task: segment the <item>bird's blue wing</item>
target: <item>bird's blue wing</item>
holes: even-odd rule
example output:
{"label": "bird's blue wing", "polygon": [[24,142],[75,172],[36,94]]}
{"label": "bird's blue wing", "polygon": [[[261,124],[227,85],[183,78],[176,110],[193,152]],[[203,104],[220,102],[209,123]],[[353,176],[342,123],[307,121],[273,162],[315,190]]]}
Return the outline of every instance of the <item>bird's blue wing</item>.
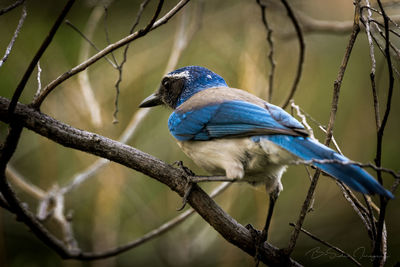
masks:
{"label": "bird's blue wing", "polygon": [[190,110],[178,109],[173,112],[169,119],[169,130],[179,141],[194,140],[208,140],[216,138],[274,134],[302,135],[297,131],[305,128],[300,123],[284,111],[275,106],[266,104],[265,108],[249,102],[238,100],[233,100],[209,105],[199,106]]}

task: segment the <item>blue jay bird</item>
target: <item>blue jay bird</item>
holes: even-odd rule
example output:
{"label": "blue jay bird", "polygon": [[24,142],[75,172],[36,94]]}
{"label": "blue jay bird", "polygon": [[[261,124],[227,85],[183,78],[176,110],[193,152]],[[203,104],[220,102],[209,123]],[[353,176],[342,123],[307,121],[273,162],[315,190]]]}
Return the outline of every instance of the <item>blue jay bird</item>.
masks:
{"label": "blue jay bird", "polygon": [[[282,188],[281,178],[288,164],[301,160],[305,161],[320,160],[331,160],[335,162],[346,162],[350,160],[309,137],[303,125],[282,109],[242,90],[230,88],[222,77],[204,67],[194,66],[188,66],[173,71],[164,76],[158,91],[148,97],[141,103],[139,107],[150,107],[158,105],[166,105],[174,110],[168,120],[168,129],[176,139],[183,152],[197,164],[213,175],[225,175],[228,180],[243,180],[252,184],[265,184],[270,197],[269,209],[265,226],[263,231],[265,240],[276,200]],[[315,162],[312,165],[349,186],[350,188],[365,194],[379,194],[389,198],[393,198],[392,193],[388,191],[369,174],[359,167],[353,164],[327,163],[323,164]]]}

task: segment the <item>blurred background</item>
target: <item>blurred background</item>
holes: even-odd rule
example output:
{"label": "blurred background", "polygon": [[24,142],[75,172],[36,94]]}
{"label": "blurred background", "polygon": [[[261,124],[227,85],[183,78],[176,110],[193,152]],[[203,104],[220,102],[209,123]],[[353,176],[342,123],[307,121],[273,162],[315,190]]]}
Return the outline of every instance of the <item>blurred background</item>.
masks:
{"label": "blurred background", "polygon": [[[269,50],[260,10],[255,1],[224,0],[216,1],[205,0],[190,2],[184,10],[164,25],[131,44],[120,85],[118,123],[113,123],[114,103],[116,96],[115,84],[119,73],[104,58],[91,66],[85,77],[74,77],[61,84],[44,102],[41,111],[74,127],[97,133],[116,140],[120,137],[138,108],[138,104],[158,87],[174,48],[175,41],[184,24],[193,34],[178,59],[176,68],[189,65],[205,66],[222,76],[231,87],[241,88],[266,99],[270,66],[267,58]],[[176,210],[181,204],[181,199],[167,187],[139,173],[111,162],[95,175],[66,194],[65,213],[71,215],[74,234],[81,248],[86,251],[101,251],[134,240],[181,213]],[[63,260],[33,235],[7,211],[0,209],[0,266],[69,266],[254,266],[253,258],[227,242],[196,214],[163,235],[139,247],[112,258],[90,262]],[[344,154],[355,161],[372,163],[376,150],[376,135],[372,94],[369,77],[370,69],[369,47],[365,33],[361,32],[353,51],[342,85],[334,135]],[[329,117],[333,86],[351,31],[342,34],[322,33],[305,33],[306,53],[303,74],[294,99],[295,103],[322,125],[326,125]],[[351,254],[363,264],[369,265],[371,248],[365,227],[343,196],[333,179],[321,176],[315,194],[314,210],[307,215],[304,227],[319,237]],[[76,174],[84,170],[98,159],[94,156],[64,147],[25,129],[17,150],[10,163],[21,176],[44,191],[68,185]],[[9,59],[0,69],[0,95],[10,98],[24,71],[64,5],[63,1],[33,1],[27,1],[27,17]],[[102,1],[76,2],[66,19],[83,32],[91,31],[91,40],[101,49],[107,46],[106,26],[110,41],[114,42],[127,35],[139,9],[140,1]],[[290,90],[295,75],[298,57],[298,44],[292,25],[279,1],[268,1],[267,16],[274,32],[276,69],[272,104],[282,105]],[[150,112],[138,127],[128,144],[169,163],[181,160],[198,175],[206,174],[181,152],[167,128],[167,121],[170,111],[158,106]],[[269,241],[278,248],[287,246],[293,228],[288,223],[296,221],[309,186],[310,181],[304,166],[292,166],[283,177],[284,189],[277,203],[270,230]],[[79,34],[64,23],[41,60],[41,82],[43,86],[96,52],[93,48],[85,49],[86,43]],[[244,184],[234,184],[216,198],[217,203],[242,225],[250,223],[259,229],[264,225],[268,204],[268,197],[263,187],[254,187]],[[289,1],[295,11],[316,19],[352,22],[354,10],[352,0]],[[400,170],[399,76],[395,76],[393,103],[383,142],[383,165],[396,171]],[[292,257],[306,266],[323,266],[350,265],[349,261],[301,233]],[[388,267],[400,261],[400,231],[399,198],[389,203],[386,217],[388,240]],[[0,55],[4,53],[18,23],[23,8],[19,7],[0,17]],[[377,63],[376,78],[382,113],[385,107],[388,87],[386,61],[376,48]],[[38,87],[35,70],[20,101],[27,104],[31,101]],[[19,197],[36,213],[38,206],[38,199],[15,185]],[[152,16],[157,1],[152,1],[145,10],[139,27],[143,27]],[[81,88],[84,83],[91,85],[93,95],[89,103],[83,96]],[[57,224],[49,220],[45,225],[59,237],[60,230]],[[318,139],[323,143],[324,133],[309,120]],[[389,14],[398,14],[400,5],[390,5],[387,10]],[[385,187],[390,188],[394,180],[391,176],[384,174]],[[7,125],[0,122],[0,133],[3,141],[7,131]],[[166,1],[162,14],[171,8],[178,1]],[[218,183],[201,184],[210,193]],[[121,62],[123,49],[119,49],[113,54]],[[14,1],[0,0],[0,9]],[[105,23],[104,5],[109,5]],[[100,108],[96,117],[96,105]]]}

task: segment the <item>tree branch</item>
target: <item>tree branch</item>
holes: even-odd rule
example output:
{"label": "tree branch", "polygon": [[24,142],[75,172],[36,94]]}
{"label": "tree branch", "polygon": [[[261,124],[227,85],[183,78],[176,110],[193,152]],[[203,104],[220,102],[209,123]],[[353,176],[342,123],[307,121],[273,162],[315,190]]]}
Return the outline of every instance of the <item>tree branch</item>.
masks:
{"label": "tree branch", "polygon": [[[72,148],[108,159],[145,174],[166,185],[181,196],[185,194],[186,180],[186,173],[148,154],[129,146],[110,139],[97,134],[77,129],[58,121],[51,117],[25,105],[17,103],[13,119],[20,126],[25,127],[66,147]],[[235,220],[223,210],[198,186],[194,185],[187,202],[216,230],[229,242],[238,247],[250,255],[254,256],[255,252],[255,246],[254,241],[249,231]],[[282,264],[290,266],[300,266],[300,264],[284,255],[279,249],[266,242],[259,252],[261,261],[272,266],[282,266]],[[55,243],[44,242],[65,258],[79,258],[83,256],[70,253],[56,240],[51,240]],[[10,117],[7,111],[9,100],[0,96],[0,120],[10,124]],[[43,233],[34,232],[41,239],[49,239],[50,233],[43,238]],[[32,216],[32,222],[37,222]],[[54,244],[61,245],[55,247]]]}
{"label": "tree branch", "polygon": [[[313,239],[321,243],[337,252],[343,256],[347,258],[351,261],[356,265],[359,266],[363,266],[355,259],[349,254],[337,247],[332,245],[316,236],[303,228],[300,228],[301,232],[305,233],[307,235]],[[290,226],[295,227],[297,226],[293,223],[289,223]]]}
{"label": "tree branch", "polygon": [[168,22],[177,12],[187,4],[191,0],[181,0],[178,4],[171,9],[168,13],[158,20],[152,24],[149,28],[150,22],[145,29],[137,31],[133,34],[129,35],[114,43],[109,45],[105,48],[87,60],[83,62],[77,66],[66,72],[61,75],[51,82],[43,89],[42,93],[31,105],[37,109],[40,108],[41,104],[50,92],[60,84],[71,77],[84,70],[91,65],[106,55],[119,48],[137,39],[142,37],[148,33],[148,32],[153,30]]}
{"label": "tree branch", "polygon": [[30,63],[22,78],[15,91],[10,102],[9,111],[12,114],[14,109],[18,101],[26,84],[38,62],[49,45],[54,37],[56,32],[65,18],[67,14],[71,8],[75,0],[69,0],[47,35],[39,49]]}
{"label": "tree branch", "polygon": [[[357,0],[355,4],[354,20],[353,25],[353,30],[340,67],[337,78],[334,83],[333,97],[332,101],[330,117],[325,141],[325,145],[328,146],[333,136],[333,129],[336,117],[337,107],[338,107],[339,95],[344,73],[347,67],[348,61],[350,57],[351,52],[360,29],[359,23],[360,17],[360,1],[362,0]],[[311,201],[321,172],[318,168],[315,173],[302,208],[294,230],[291,236],[288,248],[285,250],[287,255],[289,255],[292,253],[297,241],[299,235],[300,229],[302,226]]]}
{"label": "tree branch", "polygon": [[274,80],[276,64],[274,60],[274,43],[272,37],[273,31],[269,25],[266,15],[266,5],[259,0],[255,0],[259,6],[261,10],[261,16],[267,35],[266,39],[269,47],[268,59],[271,67],[269,72],[268,79],[269,84],[268,89],[268,100],[270,103],[272,99],[273,89]]}
{"label": "tree branch", "polygon": [[[6,51],[3,57],[0,61],[0,67],[3,65],[8,58],[9,54],[10,54],[16,40],[19,34],[23,24],[26,18],[27,14],[26,10],[26,6],[24,4],[21,16],[18,23],[17,27],[9,44],[6,49]],[[23,2],[22,0],[21,3]]]}
{"label": "tree branch", "polygon": [[295,29],[299,44],[299,56],[297,70],[295,78],[290,92],[285,102],[282,106],[282,108],[286,108],[290,102],[290,101],[293,97],[296,91],[302,75],[303,65],[304,65],[305,49],[305,44],[303,35],[298,21],[290,6],[287,2],[286,0],[281,0],[282,3],[285,7],[288,15]]}
{"label": "tree branch", "polygon": [[[381,11],[384,22],[385,30],[385,50],[386,60],[388,68],[388,77],[389,83],[387,100],[386,104],[386,108],[381,124],[378,129],[377,134],[377,148],[375,162],[378,167],[380,167],[382,162],[382,149],[383,137],[386,125],[390,114],[393,91],[394,82],[393,71],[390,52],[389,20],[384,9],[380,0],[377,0],[379,6]],[[375,241],[373,253],[374,257],[374,266],[383,266],[386,261],[386,236],[384,235],[385,229],[385,221],[386,208],[389,200],[382,196],[380,196],[380,209],[379,216],[377,224],[377,237]],[[377,172],[378,180],[381,184],[383,183],[382,172],[378,170]]]}
{"label": "tree branch", "polygon": [[16,1],[12,4],[0,10],[0,16],[8,12],[17,7],[26,1],[24,0],[18,0]]}

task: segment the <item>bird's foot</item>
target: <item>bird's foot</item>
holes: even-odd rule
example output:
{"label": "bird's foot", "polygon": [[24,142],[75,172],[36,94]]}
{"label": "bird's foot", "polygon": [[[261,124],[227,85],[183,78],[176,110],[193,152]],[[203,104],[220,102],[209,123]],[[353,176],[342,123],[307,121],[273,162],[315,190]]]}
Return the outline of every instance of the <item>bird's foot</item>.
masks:
{"label": "bird's foot", "polygon": [[191,177],[195,176],[195,172],[194,174],[188,167],[184,166],[182,161],[178,161],[173,164],[173,165],[177,165],[178,167],[184,171],[187,182],[187,183],[184,190],[184,195],[182,199],[182,206],[176,210],[179,211],[183,210],[186,205],[188,201],[188,198],[192,190],[194,182],[192,181]]}
{"label": "bird's foot", "polygon": [[254,257],[256,264],[255,266],[257,267],[259,265],[260,259],[260,251],[262,248],[264,243],[267,239],[267,232],[263,230],[263,231],[258,230],[254,228],[251,224],[247,224],[246,227],[247,231],[248,229],[254,241],[255,247],[255,253]]}
{"label": "bird's foot", "polygon": [[183,162],[181,161],[177,161],[173,163],[172,166],[176,166],[175,165],[179,167],[180,169],[184,171],[187,176],[195,176],[195,173],[188,168],[189,167],[184,166]]}

